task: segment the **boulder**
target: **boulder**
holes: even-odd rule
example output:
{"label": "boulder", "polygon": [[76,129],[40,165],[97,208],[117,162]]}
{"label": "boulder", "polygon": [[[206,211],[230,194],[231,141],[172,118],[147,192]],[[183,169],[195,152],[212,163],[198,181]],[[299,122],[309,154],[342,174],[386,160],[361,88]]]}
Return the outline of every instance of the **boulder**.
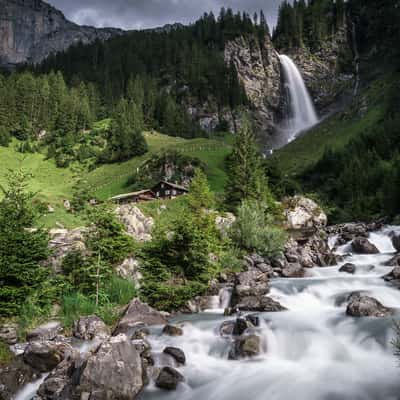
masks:
{"label": "boulder", "polygon": [[265,312],[277,312],[286,310],[287,309],[280,304],[269,297],[263,296],[259,297],[253,296],[249,296],[241,299],[241,302],[236,305],[236,308],[242,311]]}
{"label": "boulder", "polygon": [[186,362],[186,358],[184,353],[181,349],[174,347],[166,347],[162,352],[168,355],[169,355],[175,359],[178,364],[180,364],[184,365]]}
{"label": "boulder", "polygon": [[350,316],[357,317],[367,317],[365,316],[383,317],[389,316],[392,314],[392,310],[384,306],[377,300],[371,297],[357,293],[350,296],[350,302],[347,307],[346,314]]}
{"label": "boulder", "polygon": [[164,315],[160,312],[151,307],[145,303],[141,302],[139,298],[134,298],[128,306],[123,316],[119,322],[114,333],[116,335],[122,333],[128,333],[128,331],[144,324],[149,326],[154,325],[165,325],[167,321]]}
{"label": "boulder", "polygon": [[353,240],[352,245],[353,251],[359,254],[377,254],[380,252],[379,251],[375,245],[370,242],[367,238],[363,237],[357,237]]}
{"label": "boulder", "polygon": [[13,345],[17,343],[18,339],[18,328],[17,324],[5,324],[0,326],[0,341],[9,345]]}
{"label": "boulder", "polygon": [[86,340],[92,340],[98,338],[105,339],[111,334],[109,329],[102,319],[96,316],[85,316],[87,317],[82,317],[75,321],[73,327],[73,336],[79,339]]}
{"label": "boulder", "polygon": [[398,254],[396,255],[384,264],[386,266],[391,266],[395,267],[396,266],[400,266],[400,254]]}
{"label": "boulder", "polygon": [[135,342],[128,340],[127,335],[121,334],[102,343],[96,353],[89,357],[81,375],[79,389],[82,398],[101,400],[134,400],[143,387],[143,372],[141,356],[144,346],[140,346]]}
{"label": "boulder", "polygon": [[57,321],[52,321],[36,328],[27,333],[27,341],[39,341],[54,340],[63,330],[62,324]]}
{"label": "boulder", "polygon": [[241,358],[255,357],[261,353],[261,340],[259,336],[255,335],[244,336],[239,338],[235,340],[233,344],[228,357],[231,360],[237,360]]}
{"label": "boulder", "polygon": [[227,236],[233,224],[235,223],[236,219],[235,215],[231,213],[226,213],[225,215],[221,216],[222,215],[217,215],[215,220],[216,226],[218,230],[221,234],[223,237]]}
{"label": "boulder", "polygon": [[167,366],[161,369],[160,373],[157,378],[155,383],[157,387],[167,390],[175,390],[177,387],[179,383],[184,381],[184,377],[175,369],[171,367]]}
{"label": "boulder", "polygon": [[219,334],[222,336],[232,336],[235,328],[235,321],[231,320],[228,321],[225,321],[220,325],[219,330]]}
{"label": "boulder", "polygon": [[139,260],[133,257],[128,257],[119,265],[115,269],[115,270],[119,276],[134,283],[136,289],[140,289],[140,282],[143,277],[140,271],[140,265]]}
{"label": "boulder", "polygon": [[138,207],[128,204],[124,205],[117,206],[116,212],[119,218],[124,225],[126,230],[128,234],[138,241],[143,242],[151,240],[151,234],[154,223],[153,219],[144,215]]}
{"label": "boulder", "polygon": [[163,329],[162,333],[166,335],[173,336],[182,336],[183,334],[183,329],[177,326],[173,325],[167,324]]}
{"label": "boulder", "polygon": [[350,263],[347,263],[340,267],[339,272],[349,273],[350,274],[354,274],[356,271],[356,267],[355,265]]}
{"label": "boulder", "polygon": [[75,351],[70,345],[64,342],[54,341],[37,341],[29,343],[26,348],[23,357],[24,357],[24,361],[32,367],[41,372],[47,372],[52,370],[65,359],[64,358],[71,354]]}
{"label": "boulder", "polygon": [[300,278],[304,277],[305,273],[305,271],[303,267],[298,263],[290,263],[282,270],[281,275],[286,278]]}
{"label": "boulder", "polygon": [[89,353],[82,354],[74,353],[65,359],[51,372],[40,386],[37,393],[40,400],[70,400],[78,397],[76,391],[77,386],[79,383],[80,376],[89,356]]}
{"label": "boulder", "polygon": [[396,250],[396,251],[400,252],[400,234],[398,235],[393,235],[392,238],[392,242],[393,246]]}
{"label": "boulder", "polygon": [[49,233],[50,237],[49,246],[51,250],[51,255],[48,260],[48,264],[52,266],[54,270],[58,273],[62,273],[62,263],[64,258],[69,252],[74,251],[80,251],[84,252],[86,249],[84,241],[84,236],[86,232],[86,228],[77,228],[72,230],[62,229],[51,229]]}
{"label": "boulder", "polygon": [[15,357],[11,360],[5,365],[0,365],[0,399],[4,400],[13,399],[13,395],[21,389],[26,384],[35,380],[39,378],[39,374],[30,365],[25,363],[22,357]]}
{"label": "boulder", "polygon": [[390,273],[384,276],[384,280],[388,281],[399,280],[400,280],[400,266],[396,266]]}
{"label": "boulder", "polygon": [[287,229],[292,230],[296,230],[310,228],[318,228],[326,226],[327,222],[327,216],[318,205],[312,200],[302,196],[295,196],[284,200],[284,213]]}

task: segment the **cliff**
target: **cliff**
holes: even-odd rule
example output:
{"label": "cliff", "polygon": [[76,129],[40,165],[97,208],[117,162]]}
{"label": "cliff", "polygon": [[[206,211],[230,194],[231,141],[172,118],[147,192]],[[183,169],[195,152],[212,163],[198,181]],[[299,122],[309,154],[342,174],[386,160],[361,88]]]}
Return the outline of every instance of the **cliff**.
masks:
{"label": "cliff", "polygon": [[97,39],[105,40],[124,31],[117,29],[108,28],[102,29],[77,25],[67,20],[61,12],[41,0],[0,0],[0,66],[10,67],[22,63],[38,63],[53,53],[63,51],[75,43],[91,43]]}
{"label": "cliff", "polygon": [[280,108],[281,98],[281,74],[279,57],[275,49],[269,36],[266,35],[261,42],[254,36],[245,37],[243,36],[227,43],[225,49],[224,55],[226,63],[233,62],[238,73],[239,79],[243,85],[255,112],[255,117],[259,125],[263,131],[267,131],[271,133]]}

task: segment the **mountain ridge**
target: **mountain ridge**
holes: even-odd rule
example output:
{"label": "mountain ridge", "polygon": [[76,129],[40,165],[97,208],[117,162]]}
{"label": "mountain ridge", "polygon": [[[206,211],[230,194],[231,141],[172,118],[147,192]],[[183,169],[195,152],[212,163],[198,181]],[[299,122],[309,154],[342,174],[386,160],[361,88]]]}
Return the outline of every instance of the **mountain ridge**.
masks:
{"label": "mountain ridge", "polygon": [[0,0],[0,7],[1,11],[0,20],[0,66],[11,68],[23,63],[38,64],[51,54],[64,51],[77,42],[88,44],[97,40],[106,40],[116,35],[123,34],[123,30],[116,28],[97,28],[89,26],[81,26],[68,20],[62,12],[49,4],[41,0]]}

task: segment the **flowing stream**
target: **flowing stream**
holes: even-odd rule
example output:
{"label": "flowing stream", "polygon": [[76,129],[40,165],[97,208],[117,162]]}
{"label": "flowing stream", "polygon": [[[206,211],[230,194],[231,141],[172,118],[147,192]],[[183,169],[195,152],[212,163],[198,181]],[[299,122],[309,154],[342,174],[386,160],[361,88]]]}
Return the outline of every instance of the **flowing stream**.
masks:
{"label": "flowing stream", "polygon": [[[141,400],[352,400],[398,400],[400,396],[400,375],[399,360],[394,356],[393,339],[393,318],[400,318],[397,310],[392,318],[352,318],[345,314],[348,295],[355,291],[364,291],[387,306],[398,309],[400,305],[400,291],[383,280],[382,276],[390,272],[393,268],[382,265],[395,254],[389,235],[394,230],[400,234],[400,227],[389,227],[370,235],[370,239],[381,252],[376,255],[353,255],[348,253],[351,248],[347,245],[338,248],[337,253],[344,255],[344,261],[337,266],[309,269],[305,278],[271,280],[270,296],[288,308],[288,311],[273,313],[260,313],[261,326],[255,331],[262,337],[263,353],[256,358],[237,361],[228,360],[231,339],[220,335],[219,328],[222,322],[236,317],[224,317],[221,309],[229,304],[230,289],[222,290],[212,303],[214,309],[203,313],[177,317],[172,323],[183,324],[184,335],[180,337],[169,337],[161,334],[161,328],[154,328],[150,340],[155,357],[156,366],[170,365],[175,367],[185,376],[185,382],[179,385],[177,391],[168,392],[156,388],[153,381],[148,385],[140,396]],[[177,367],[170,358],[163,356],[162,351],[167,346],[176,346],[185,351],[187,362],[184,367]],[[25,386],[17,396],[16,400],[31,400],[44,378],[38,381]],[[355,275],[339,272],[340,266],[348,262],[356,264]],[[93,343],[88,342],[77,345],[81,352],[93,349]],[[332,246],[336,240],[334,236],[328,241]]]}
{"label": "flowing stream", "polygon": [[[155,352],[161,352],[165,346],[175,346],[184,350],[188,363],[179,369],[186,379],[185,383],[179,385],[177,392],[164,392],[150,384],[141,396],[141,400],[287,400],[397,400],[400,395],[400,370],[391,341],[394,335],[392,318],[353,318],[345,315],[348,295],[354,291],[365,291],[388,307],[400,308],[400,291],[384,281],[382,277],[393,269],[382,265],[393,256],[394,250],[389,237],[389,231],[396,228],[391,227],[371,235],[370,240],[379,248],[381,255],[347,255],[344,262],[337,266],[309,269],[307,277],[299,279],[276,279],[271,281],[271,296],[290,310],[285,312],[260,314],[262,322],[259,332],[263,340],[264,353],[257,358],[238,361],[228,360],[230,339],[221,337],[218,330],[221,323],[230,318],[222,315],[221,310],[177,318],[174,323],[183,323],[185,336],[174,338],[162,336],[156,331],[150,339]],[[349,261],[357,266],[355,275],[339,272],[339,267]],[[336,250],[342,254],[348,253],[348,247],[344,246]]]}

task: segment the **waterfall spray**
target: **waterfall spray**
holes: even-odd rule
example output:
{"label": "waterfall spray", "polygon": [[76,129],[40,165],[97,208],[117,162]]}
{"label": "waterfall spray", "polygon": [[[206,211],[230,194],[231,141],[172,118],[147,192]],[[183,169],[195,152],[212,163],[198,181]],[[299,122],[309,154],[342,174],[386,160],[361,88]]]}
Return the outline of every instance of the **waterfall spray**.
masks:
{"label": "waterfall spray", "polygon": [[307,90],[300,72],[293,61],[287,55],[281,55],[279,56],[281,63],[284,80],[284,84],[287,92],[288,104],[287,117],[284,122],[282,127],[288,143],[297,137],[295,136],[299,133],[310,128],[314,125],[318,123],[318,118],[311,98]]}

